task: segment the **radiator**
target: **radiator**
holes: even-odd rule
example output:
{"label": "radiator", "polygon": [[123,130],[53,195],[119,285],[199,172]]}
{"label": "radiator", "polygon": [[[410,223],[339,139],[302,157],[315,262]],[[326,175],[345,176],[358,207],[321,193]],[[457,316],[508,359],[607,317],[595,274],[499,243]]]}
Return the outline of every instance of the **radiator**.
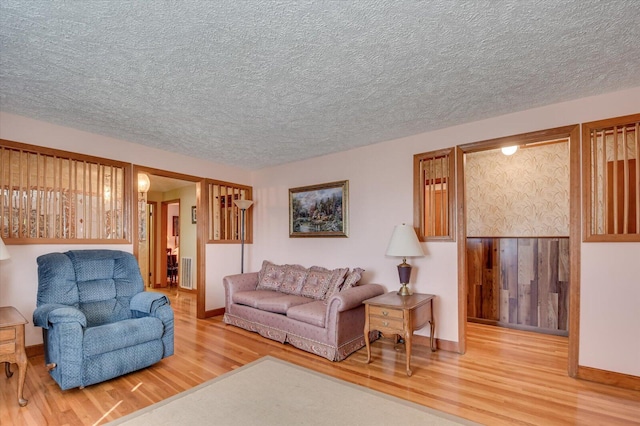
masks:
{"label": "radiator", "polygon": [[180,274],[180,287],[188,289],[193,289],[193,273],[192,269],[193,259],[189,257],[181,257]]}

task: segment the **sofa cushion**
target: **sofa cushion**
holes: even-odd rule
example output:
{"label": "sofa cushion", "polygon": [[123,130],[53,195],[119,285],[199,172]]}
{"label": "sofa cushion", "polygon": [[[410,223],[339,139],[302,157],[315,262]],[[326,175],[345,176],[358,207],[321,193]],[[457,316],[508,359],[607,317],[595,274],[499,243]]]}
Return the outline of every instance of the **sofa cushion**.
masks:
{"label": "sofa cushion", "polygon": [[286,295],[282,295],[258,300],[255,308],[265,311],[282,314],[285,314],[291,307],[312,302],[313,299],[301,296],[291,295]]}
{"label": "sofa cushion", "polygon": [[323,300],[331,283],[333,272],[329,271],[310,270],[307,275],[301,293],[303,296],[310,297],[317,300]]}
{"label": "sofa cushion", "polygon": [[259,275],[259,279],[258,284],[256,288],[258,290],[278,290],[283,281],[286,270],[285,266],[277,265],[267,261],[263,261],[263,267]]}
{"label": "sofa cushion", "polygon": [[278,291],[285,294],[300,295],[308,272],[306,268],[300,265],[285,265],[285,273],[283,279],[283,281],[278,289]]}
{"label": "sofa cushion", "polygon": [[249,291],[245,291],[233,293],[232,298],[233,303],[249,306],[256,308],[259,300],[276,297],[280,294],[278,292],[271,290],[251,290]]}
{"label": "sofa cushion", "polygon": [[325,327],[325,322],[327,307],[322,300],[292,307],[287,310],[287,317],[296,320],[316,326],[321,327]]}

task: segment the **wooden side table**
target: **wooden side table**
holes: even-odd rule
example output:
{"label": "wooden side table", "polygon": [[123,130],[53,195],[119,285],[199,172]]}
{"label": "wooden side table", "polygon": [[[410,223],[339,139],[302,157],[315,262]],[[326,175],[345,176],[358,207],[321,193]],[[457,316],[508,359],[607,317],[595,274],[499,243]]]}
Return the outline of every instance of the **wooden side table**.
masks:
{"label": "wooden side table", "polygon": [[433,301],[435,295],[415,293],[409,296],[400,296],[395,292],[390,292],[364,301],[366,314],[364,334],[367,351],[367,363],[371,362],[371,351],[369,335],[370,331],[376,330],[386,334],[400,335],[404,339],[406,355],[406,372],[408,376],[412,375],[410,363],[412,347],[412,336],[414,331],[423,327],[428,323],[430,324],[430,346],[432,351],[436,350],[434,334],[435,326],[433,315]]}
{"label": "wooden side table", "polygon": [[10,369],[10,363],[16,363],[19,369],[18,384],[18,402],[20,406],[25,406],[29,402],[23,396],[24,384],[26,376],[27,362],[27,357],[25,351],[25,340],[24,325],[28,322],[15,307],[10,306],[8,307],[0,307],[0,362],[5,362],[5,372],[8,378],[13,375]]}

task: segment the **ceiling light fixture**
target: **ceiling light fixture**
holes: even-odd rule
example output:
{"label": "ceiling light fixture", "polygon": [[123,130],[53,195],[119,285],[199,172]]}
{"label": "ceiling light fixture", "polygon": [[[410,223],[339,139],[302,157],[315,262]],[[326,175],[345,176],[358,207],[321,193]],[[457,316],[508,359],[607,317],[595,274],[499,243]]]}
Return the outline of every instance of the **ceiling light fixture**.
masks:
{"label": "ceiling light fixture", "polygon": [[502,147],[501,150],[504,155],[508,156],[512,155],[517,151],[518,147],[519,146],[508,146],[506,147]]}

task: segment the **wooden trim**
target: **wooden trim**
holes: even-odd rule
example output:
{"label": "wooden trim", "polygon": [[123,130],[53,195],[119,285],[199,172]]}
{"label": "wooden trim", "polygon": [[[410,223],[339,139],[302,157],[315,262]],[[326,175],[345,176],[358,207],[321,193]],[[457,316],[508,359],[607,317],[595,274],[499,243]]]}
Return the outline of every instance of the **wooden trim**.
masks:
{"label": "wooden trim", "polygon": [[[581,160],[582,168],[582,208],[584,213],[583,232],[583,241],[588,242],[636,242],[640,241],[640,229],[638,232],[629,234],[608,234],[605,215],[605,233],[601,234],[594,234],[591,232],[594,219],[593,215],[591,195],[594,189],[591,181],[593,172],[591,153],[592,143],[591,139],[593,131],[614,127],[625,126],[625,129],[635,123],[636,141],[636,153],[640,146],[638,139],[638,133],[639,127],[637,123],[640,121],[640,114],[631,115],[606,119],[582,124],[582,129],[581,133],[582,137],[582,156]],[[640,197],[636,198],[636,222],[640,225]],[[640,172],[640,159],[636,160],[636,173]],[[605,156],[603,156],[603,172],[606,173],[606,166],[607,162]],[[617,139],[617,130],[614,135]],[[616,208],[618,203],[613,203]],[[602,147],[606,150],[606,144]],[[618,175],[614,173],[614,179]],[[614,154],[618,151],[614,149]],[[616,214],[613,218],[617,218]]]}
{"label": "wooden trim", "polygon": [[[0,149],[16,150],[26,154],[54,158],[66,162],[70,172],[73,168],[72,162],[80,164],[91,164],[105,168],[109,167],[121,169],[123,173],[122,182],[123,191],[122,196],[122,238],[112,239],[100,238],[55,238],[21,237],[17,238],[5,237],[5,243],[10,244],[128,244],[132,242],[131,218],[133,200],[128,189],[132,187],[132,164],[128,162],[93,156],[35,145],[27,144],[10,140],[0,139]],[[62,190],[62,176],[54,174],[55,184],[58,190]],[[26,183],[19,185],[28,187],[32,186],[28,178]],[[66,182],[71,190],[71,182]],[[20,216],[24,213],[20,206]],[[11,214],[8,221],[11,227]],[[104,228],[99,232],[102,236]],[[60,223],[60,231],[63,225]],[[82,194],[86,195],[83,189]],[[40,184],[36,183],[36,187]]]}
{"label": "wooden trim", "polygon": [[618,387],[633,390],[640,391],[640,377],[626,374],[592,368],[593,367],[578,366],[576,378]]}
{"label": "wooden trim", "polygon": [[62,157],[67,157],[74,160],[83,161],[105,165],[121,167],[125,168],[129,167],[132,163],[117,160],[94,156],[68,151],[51,148],[3,139],[0,139],[0,146],[3,146],[21,150],[36,154],[41,154],[49,156]]}
{"label": "wooden trim", "polygon": [[468,279],[467,275],[466,240],[466,202],[465,195],[464,152],[460,147],[456,147],[454,152],[455,158],[456,194],[455,201],[456,205],[457,237],[458,277],[458,352],[462,354],[466,353],[467,307],[467,284]]}
{"label": "wooden trim", "polygon": [[[440,339],[436,339],[436,345],[437,349],[450,352],[460,353],[460,346],[458,342],[453,342],[448,340]],[[419,346],[430,350],[430,337],[421,335],[414,334],[412,337],[412,341],[415,346]]]}
{"label": "wooden trim", "polygon": [[126,239],[66,239],[41,238],[8,238],[3,240],[6,245],[20,245],[39,244],[37,245],[56,244],[60,245],[67,244],[80,244],[84,245],[103,244],[101,245],[110,244],[130,244],[130,241]]}
{"label": "wooden trim", "polygon": [[583,127],[596,128],[604,128],[622,125],[627,124],[634,122],[640,121],[640,113],[624,116],[616,117],[585,123],[583,123]]}
{"label": "wooden trim", "polygon": [[[223,186],[229,188],[237,189],[240,191],[245,191],[248,200],[253,200],[253,187],[246,185],[210,179],[206,179],[206,186],[202,189],[207,191],[207,205],[210,210],[212,205],[211,203],[210,192],[214,185]],[[253,244],[253,208],[248,208],[245,213],[246,226],[245,233],[245,244]],[[241,239],[222,239],[216,240],[211,238],[210,229],[211,221],[209,221],[209,225],[206,230],[207,244],[241,244]],[[237,217],[241,217],[239,213]]]}
{"label": "wooden trim", "polygon": [[[640,234],[601,234],[599,235],[590,235],[585,237],[584,240],[586,242],[611,242],[615,243],[636,242],[640,242]],[[585,232],[587,232],[586,229],[588,226],[586,223],[585,228]],[[585,224],[587,221],[585,219]]]}
{"label": "wooden trim", "polygon": [[576,377],[579,358],[580,312],[581,272],[581,234],[582,226],[581,203],[580,135],[580,125],[575,125],[569,137],[570,163],[569,194],[570,198],[569,215],[569,291],[569,336],[567,368],[569,377]]}
{"label": "wooden trim", "polygon": [[[188,181],[195,183],[199,182],[202,178],[197,176],[168,171],[162,169],[158,169],[134,164],[134,171],[133,175],[137,177],[137,173],[145,173],[150,175],[159,176],[167,178],[177,179],[181,180]],[[137,179],[134,179],[134,182],[137,183]],[[138,189],[134,187],[134,190]]]}
{"label": "wooden trim", "polygon": [[533,143],[551,141],[558,141],[561,139],[569,138],[577,125],[569,125],[560,127],[510,136],[503,137],[465,144],[460,146],[464,153],[469,153],[501,148],[505,146],[529,144]]}
{"label": "wooden trim", "polygon": [[421,213],[423,208],[421,193],[422,192],[421,188],[422,180],[420,168],[422,154],[417,154],[413,156],[413,225],[419,240],[424,241],[422,235],[422,217]]}
{"label": "wooden trim", "polygon": [[[413,221],[419,241],[428,242],[443,241],[447,242],[456,241],[455,196],[451,188],[455,186],[455,148],[448,148],[413,155],[413,203],[414,209],[413,213],[414,217]],[[427,235],[427,230],[425,229],[424,216],[425,197],[424,192],[425,183],[423,180],[421,164],[424,159],[436,159],[438,158],[446,158],[448,170],[446,210],[447,214],[447,235],[435,236]]]}
{"label": "wooden trim", "polygon": [[584,241],[591,241],[591,232],[590,227],[593,221],[591,206],[591,194],[593,190],[591,182],[591,169],[592,165],[591,150],[591,129],[583,124],[582,127],[582,139],[581,143],[582,149],[582,169],[584,172],[582,175],[582,210],[584,213],[585,219],[583,223],[583,237]]}
{"label": "wooden trim", "polygon": [[220,316],[224,315],[225,311],[225,309],[223,306],[222,308],[218,308],[211,310],[209,310],[205,311],[205,318],[215,317],[216,316]]}
{"label": "wooden trim", "polygon": [[207,179],[202,179],[196,185],[196,201],[197,211],[199,212],[196,225],[197,233],[196,251],[198,259],[197,266],[197,318],[202,319],[207,317],[206,308],[206,256],[207,252],[206,248],[208,237],[209,222],[210,218],[209,205],[209,195]]}

